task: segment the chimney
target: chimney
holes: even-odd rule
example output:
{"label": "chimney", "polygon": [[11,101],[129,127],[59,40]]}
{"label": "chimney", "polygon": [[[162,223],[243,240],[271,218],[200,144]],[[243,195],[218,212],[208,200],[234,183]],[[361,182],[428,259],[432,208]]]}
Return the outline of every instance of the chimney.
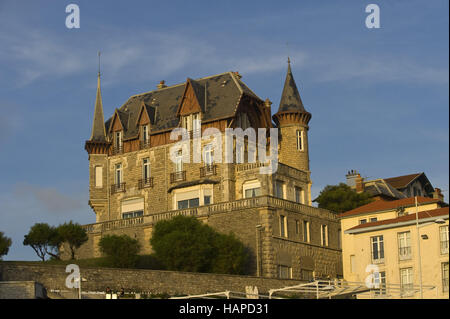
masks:
{"label": "chimney", "polygon": [[240,73],[238,71],[234,71],[236,72],[232,72],[240,79],[242,78],[242,74],[241,76]]}
{"label": "chimney", "polygon": [[444,201],[444,196],[441,191],[441,189],[437,188],[435,188],[435,191],[433,193],[433,198],[438,199],[441,201]]}
{"label": "chimney", "polygon": [[357,193],[364,191],[364,186],[363,179],[360,175],[356,170],[351,170],[347,172],[346,179],[347,185],[356,190]]}
{"label": "chimney", "polygon": [[165,81],[163,80],[161,81],[160,82],[157,86],[158,89],[161,89],[167,87],[167,85],[165,85]]}

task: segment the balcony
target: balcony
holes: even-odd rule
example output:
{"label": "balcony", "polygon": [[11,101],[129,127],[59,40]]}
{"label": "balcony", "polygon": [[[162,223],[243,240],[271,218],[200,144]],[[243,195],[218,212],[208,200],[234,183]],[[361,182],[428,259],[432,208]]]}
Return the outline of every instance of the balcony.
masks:
{"label": "balcony", "polygon": [[150,140],[146,140],[144,141],[140,141],[140,150],[150,148]]}
{"label": "balcony", "polygon": [[411,247],[400,247],[399,250],[399,260],[410,260],[411,258],[411,251],[412,253]]}
{"label": "balcony", "polygon": [[186,179],[186,171],[177,171],[179,172],[174,172],[170,174],[170,182],[172,183],[181,181],[185,181]]}
{"label": "balcony", "polygon": [[125,184],[126,183],[122,183],[118,184],[112,184],[111,187],[111,194],[120,193],[120,192],[124,192],[126,191]]}
{"label": "balcony", "polygon": [[123,152],[123,145],[118,145],[120,146],[114,146],[112,149],[112,153],[113,155],[122,154]]}
{"label": "balcony", "polygon": [[203,177],[211,175],[215,175],[217,174],[216,169],[217,171],[217,165],[211,164],[207,165],[204,165],[206,166],[200,168],[200,177]]}
{"label": "balcony", "polygon": [[140,179],[138,182],[138,189],[148,188],[149,187],[153,187],[153,177],[148,177],[150,178]]}

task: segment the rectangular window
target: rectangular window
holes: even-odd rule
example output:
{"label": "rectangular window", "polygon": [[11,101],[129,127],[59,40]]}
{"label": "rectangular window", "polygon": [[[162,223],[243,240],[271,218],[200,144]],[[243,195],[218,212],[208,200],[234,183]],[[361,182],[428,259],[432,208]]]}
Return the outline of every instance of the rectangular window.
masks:
{"label": "rectangular window", "polygon": [[102,188],[103,186],[103,170],[102,166],[95,166],[95,186],[98,188]]}
{"label": "rectangular window", "polygon": [[149,139],[149,132],[148,125],[144,125],[142,128],[142,139],[144,143],[147,143]]}
{"label": "rectangular window", "polygon": [[365,219],[361,219],[360,221],[359,219],[359,224],[363,224],[367,223],[367,220]]}
{"label": "rectangular window", "polygon": [[193,114],[193,129],[194,133],[195,131],[199,131],[201,127],[200,120],[200,118],[199,113],[195,113],[197,114]]}
{"label": "rectangular window", "polygon": [[275,197],[277,197],[283,199],[284,197],[284,183],[280,181],[276,181],[275,184]]}
{"label": "rectangular window", "polygon": [[175,171],[177,172],[181,172],[183,169],[183,155],[181,149],[176,155]]}
{"label": "rectangular window", "polygon": [[326,225],[321,225],[321,245],[324,246],[328,246],[328,226]]}
{"label": "rectangular window", "polygon": [[413,292],[413,270],[410,266],[410,268],[404,268],[400,269],[400,279],[401,291],[402,295],[410,296]]}
{"label": "rectangular window", "polygon": [[298,203],[304,204],[304,194],[303,189],[299,187],[295,187],[295,201]]}
{"label": "rectangular window", "polygon": [[144,158],[143,161],[143,167],[142,178],[145,180],[143,181],[148,181],[150,177],[150,159],[148,158]]}
{"label": "rectangular window", "polygon": [[303,131],[299,130],[296,131],[297,139],[297,150],[298,150],[302,151],[303,149]]}
{"label": "rectangular window", "polygon": [[310,242],[310,235],[309,222],[307,221],[303,221],[303,241],[306,242]]}
{"label": "rectangular window", "polygon": [[278,277],[281,279],[291,279],[292,277],[292,268],[287,266],[282,265],[278,265]]}
{"label": "rectangular window", "polygon": [[383,235],[379,236],[371,237],[372,260],[373,263],[380,263],[384,262],[384,250]]}
{"label": "rectangular window", "polygon": [[375,272],[374,275],[375,291],[375,295],[385,295],[386,293],[386,275],[385,271],[381,271],[383,272]]}
{"label": "rectangular window", "polygon": [[447,225],[440,227],[440,248],[441,254],[448,254],[449,252],[449,226]]}
{"label": "rectangular window", "polygon": [[211,196],[204,196],[204,205],[209,205],[211,202]]}
{"label": "rectangular window", "polygon": [[406,231],[408,232],[404,232],[398,233],[398,240],[399,256],[399,260],[407,260],[411,259],[411,253],[412,251],[411,246],[410,231]]}
{"label": "rectangular window", "polygon": [[449,262],[445,262],[441,264],[442,272],[442,286],[443,292],[448,292],[449,290]]}
{"label": "rectangular window", "polygon": [[205,165],[212,165],[213,163],[213,158],[214,158],[212,145],[210,144],[209,144],[204,147],[204,159]]}
{"label": "rectangular window", "polygon": [[122,132],[120,131],[116,132],[115,133],[115,146],[118,150],[119,149],[122,147]]}
{"label": "rectangular window", "polygon": [[287,230],[287,220],[285,216],[281,215],[280,216],[280,236],[283,237],[288,237]]}
{"label": "rectangular window", "polygon": [[298,235],[300,231],[300,224],[299,220],[295,220],[295,233]]}
{"label": "rectangular window", "polygon": [[245,198],[247,198],[256,197],[261,195],[261,189],[259,188],[253,188],[251,189],[246,189],[245,192]]}
{"label": "rectangular window", "polygon": [[370,220],[370,222],[376,222],[377,221],[377,217],[371,217]]}
{"label": "rectangular window", "polygon": [[128,212],[122,214],[123,219],[125,219],[139,217],[143,216],[143,212],[141,209],[140,211]]}
{"label": "rectangular window", "polygon": [[183,209],[197,207],[199,206],[199,198],[191,198],[193,199],[182,200],[177,202],[178,209]]}
{"label": "rectangular window", "polygon": [[115,167],[115,184],[119,187],[122,182],[123,178],[122,177],[122,164],[116,164]]}

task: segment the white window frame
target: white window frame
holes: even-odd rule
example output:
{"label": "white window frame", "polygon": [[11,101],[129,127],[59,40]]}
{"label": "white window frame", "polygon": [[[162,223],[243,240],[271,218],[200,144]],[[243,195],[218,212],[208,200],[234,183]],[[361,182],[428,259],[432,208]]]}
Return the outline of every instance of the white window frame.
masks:
{"label": "white window frame", "polygon": [[[385,256],[384,245],[384,236],[382,235],[377,235],[379,236],[374,236],[370,237],[370,243],[371,259],[373,263],[383,263],[384,261]],[[376,243],[377,249],[378,258],[374,258],[374,254],[375,250],[373,249],[374,247],[374,243]],[[383,256],[381,258],[381,252]]]}
{"label": "white window frame", "polygon": [[246,191],[249,190],[259,190],[259,195],[257,195],[254,197],[262,195],[261,194],[261,184],[259,180],[255,180],[251,181],[248,181],[244,182],[243,187],[243,198],[251,198],[254,196],[247,197],[246,195]]}
{"label": "white window frame", "polygon": [[440,238],[440,253],[443,254],[448,254],[449,252],[449,225],[439,226]]}
{"label": "white window frame", "polygon": [[[401,268],[400,271],[400,283],[402,294],[402,295],[406,295],[408,296],[413,293],[413,289],[412,291],[413,285],[413,269],[412,267],[409,267],[405,268]],[[406,288],[407,290],[406,294],[402,291]]]}
{"label": "white window frame", "polygon": [[175,172],[182,172],[183,170],[183,154],[181,150],[179,150],[176,155],[175,170]]}
{"label": "white window frame", "polygon": [[411,231],[403,231],[405,232],[401,232],[397,233],[398,245],[398,250],[399,260],[408,260],[412,258],[411,236]]}
{"label": "white window frame", "polygon": [[204,146],[204,157],[203,159],[206,166],[210,166],[213,165],[214,161],[214,151],[212,145],[213,144],[208,144]]}
{"label": "white window frame", "polygon": [[150,158],[147,157],[142,159],[142,180],[143,178],[146,182],[151,176],[151,167]]}
{"label": "white window frame", "polygon": [[115,184],[119,187],[123,182],[123,168],[121,163],[119,163],[115,165],[115,174],[114,178],[115,180]]}
{"label": "white window frame", "polygon": [[[278,265],[278,278],[281,279],[292,279],[292,267],[291,267],[284,265]],[[286,277],[282,275],[282,270],[286,271],[287,275]]]}
{"label": "white window frame", "polygon": [[143,125],[142,127],[143,141],[144,143],[148,143],[149,139],[149,125]]}
{"label": "white window frame", "polygon": [[[442,291],[444,292],[448,292],[449,290],[449,262],[447,261],[441,263],[441,268],[442,286]],[[445,268],[446,266],[446,270]]]}
{"label": "white window frame", "polygon": [[115,147],[118,148],[122,148],[123,142],[122,135],[122,131],[116,131],[115,134],[114,139]]}

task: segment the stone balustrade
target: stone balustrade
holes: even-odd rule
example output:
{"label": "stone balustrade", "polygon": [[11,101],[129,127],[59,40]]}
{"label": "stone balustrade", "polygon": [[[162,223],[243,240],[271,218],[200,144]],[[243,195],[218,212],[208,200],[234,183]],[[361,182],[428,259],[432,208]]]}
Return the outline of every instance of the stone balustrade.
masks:
{"label": "stone balustrade", "polygon": [[282,209],[302,213],[306,215],[318,217],[333,221],[337,220],[336,214],[324,209],[314,207],[286,200],[270,196],[261,196],[257,197],[243,199],[230,202],[226,202],[193,208],[180,210],[176,210],[137,217],[84,225],[82,227],[89,233],[102,232],[117,229],[136,226],[153,224],[162,220],[167,220],[179,215],[200,217],[220,213],[225,213],[231,211],[253,208],[272,207],[278,209]]}

